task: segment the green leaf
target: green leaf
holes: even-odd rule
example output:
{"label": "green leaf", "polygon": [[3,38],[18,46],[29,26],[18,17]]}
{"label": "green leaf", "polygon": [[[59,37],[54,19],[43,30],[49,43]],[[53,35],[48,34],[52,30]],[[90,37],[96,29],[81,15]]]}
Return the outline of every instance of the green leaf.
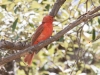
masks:
{"label": "green leaf", "polygon": [[1,5],[2,8],[6,10],[6,5]]}
{"label": "green leaf", "polygon": [[48,11],[50,7],[50,6],[48,3],[47,6],[45,7]]}
{"label": "green leaf", "polygon": [[12,26],[12,31],[14,32],[15,31],[18,20],[18,17],[14,22]]}
{"label": "green leaf", "polygon": [[93,27],[92,34],[92,40],[95,40],[95,29]]}
{"label": "green leaf", "polygon": [[7,0],[12,2],[14,1],[12,0]]}
{"label": "green leaf", "polygon": [[93,20],[91,18],[90,22],[92,26],[93,24]]}
{"label": "green leaf", "polygon": [[6,0],[2,0],[2,3],[1,1],[0,6],[3,5],[7,5],[11,3],[10,1]]}
{"label": "green leaf", "polygon": [[33,27],[35,26],[31,23],[28,24],[32,27]]}
{"label": "green leaf", "polygon": [[60,37],[62,38],[58,38],[60,39],[57,41],[62,42],[64,41],[64,36]]}
{"label": "green leaf", "polygon": [[98,22],[100,25],[100,18],[98,18]]}
{"label": "green leaf", "polygon": [[77,75],[81,74],[83,72],[80,70],[78,70],[76,74]]}
{"label": "green leaf", "polygon": [[18,6],[17,8],[15,8],[14,12],[15,14],[18,10]]}
{"label": "green leaf", "polygon": [[13,11],[11,12],[13,13],[15,5],[15,3],[10,3],[7,7],[8,12],[9,11]]}
{"label": "green leaf", "polygon": [[37,1],[33,1],[31,5],[30,4],[30,8],[34,9],[35,8],[40,8],[41,6]]}

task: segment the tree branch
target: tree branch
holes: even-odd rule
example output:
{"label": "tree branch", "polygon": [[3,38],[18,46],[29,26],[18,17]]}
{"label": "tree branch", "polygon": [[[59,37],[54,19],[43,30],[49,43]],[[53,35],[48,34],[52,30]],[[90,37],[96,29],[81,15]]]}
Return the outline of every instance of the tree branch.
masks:
{"label": "tree branch", "polygon": [[[19,42],[15,43],[16,42],[10,42],[5,40],[1,40],[0,43],[0,48],[3,48],[11,50],[21,50],[26,48],[30,46],[30,43],[23,42]],[[54,17],[55,17],[55,16],[62,5],[66,0],[56,0],[56,1],[50,13],[48,14],[50,15]]]}
{"label": "tree branch", "polygon": [[21,50],[26,48],[32,45],[29,44],[31,43],[23,42],[10,42],[2,39],[0,42],[0,49],[5,48],[3,49],[14,50]]}
{"label": "tree branch", "polygon": [[63,5],[66,0],[56,0],[55,4],[54,4],[53,8],[49,14],[50,15],[54,17],[55,17],[59,10],[62,5],[62,3]]}
{"label": "tree branch", "polygon": [[88,12],[85,14],[81,16],[75,21],[71,23],[66,27],[62,30],[52,37],[34,46],[29,47],[15,54],[13,54],[4,58],[1,58],[0,61],[0,65],[2,65],[6,63],[21,57],[22,56],[23,56],[28,53],[31,52],[33,52],[37,53],[41,50],[40,49],[49,44],[56,40],[57,40],[67,32],[77,26],[83,22],[85,22],[89,20],[94,18],[95,17],[100,15],[100,13],[95,13],[98,12],[100,10],[100,6],[99,6],[93,10]]}

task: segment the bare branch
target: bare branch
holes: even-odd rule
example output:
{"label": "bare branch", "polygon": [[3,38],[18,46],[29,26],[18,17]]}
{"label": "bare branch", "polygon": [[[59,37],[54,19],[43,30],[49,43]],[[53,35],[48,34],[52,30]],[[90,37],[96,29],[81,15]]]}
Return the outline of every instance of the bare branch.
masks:
{"label": "bare branch", "polygon": [[90,12],[89,10],[89,15],[91,15],[99,11],[100,10],[100,6],[97,7],[93,10]]}
{"label": "bare branch", "polygon": [[30,46],[30,43],[24,42],[20,42],[14,43],[16,42],[10,42],[5,40],[1,40],[0,43],[0,49],[5,48],[3,49],[14,50],[21,50],[26,48]]}
{"label": "bare branch", "polygon": [[50,15],[55,17],[55,16],[59,10],[62,5],[62,3],[63,5],[66,0],[56,0],[55,4],[54,4],[53,8],[49,14]]}

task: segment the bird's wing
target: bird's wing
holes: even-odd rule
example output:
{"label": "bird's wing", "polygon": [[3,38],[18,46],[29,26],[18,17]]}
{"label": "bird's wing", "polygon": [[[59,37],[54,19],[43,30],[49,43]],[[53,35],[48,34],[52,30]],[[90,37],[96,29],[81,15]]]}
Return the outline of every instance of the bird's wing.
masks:
{"label": "bird's wing", "polygon": [[35,34],[32,35],[31,45],[33,45],[36,40],[42,32],[44,28],[43,24],[41,24],[37,29],[35,33]]}

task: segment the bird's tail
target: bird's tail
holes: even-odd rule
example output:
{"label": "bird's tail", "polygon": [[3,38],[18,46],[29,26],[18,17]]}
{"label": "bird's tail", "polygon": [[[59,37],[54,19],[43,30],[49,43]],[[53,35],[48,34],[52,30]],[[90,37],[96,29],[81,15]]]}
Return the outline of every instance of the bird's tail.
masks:
{"label": "bird's tail", "polygon": [[33,54],[29,54],[25,56],[24,61],[25,62],[28,64],[29,67],[32,63],[32,60],[34,56],[35,53],[31,53]]}

